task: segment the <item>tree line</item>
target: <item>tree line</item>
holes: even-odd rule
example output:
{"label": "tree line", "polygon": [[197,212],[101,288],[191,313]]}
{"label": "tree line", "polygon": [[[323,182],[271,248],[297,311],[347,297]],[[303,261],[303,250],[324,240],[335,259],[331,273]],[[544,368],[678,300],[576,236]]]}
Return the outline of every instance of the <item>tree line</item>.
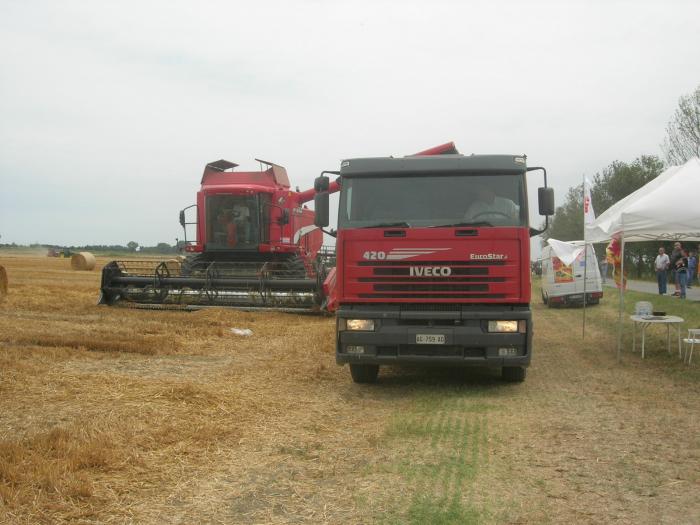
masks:
{"label": "tree line", "polygon": [[34,243],[27,245],[23,245],[15,243],[5,244],[0,244],[0,248],[22,248],[64,250],[75,252],[85,251],[101,253],[133,253],[156,254],[174,254],[184,251],[184,241],[179,241],[174,245],[163,242],[158,243],[153,246],[140,246],[136,241],[131,241],[124,245],[89,245],[77,246],[57,245]]}

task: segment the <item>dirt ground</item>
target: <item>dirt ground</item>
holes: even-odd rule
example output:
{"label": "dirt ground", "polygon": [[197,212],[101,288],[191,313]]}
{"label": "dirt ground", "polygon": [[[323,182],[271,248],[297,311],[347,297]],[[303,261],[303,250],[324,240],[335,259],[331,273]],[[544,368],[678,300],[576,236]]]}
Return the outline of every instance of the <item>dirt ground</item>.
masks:
{"label": "dirt ground", "polygon": [[[0,254],[9,277],[9,294],[0,305],[0,523],[429,523],[700,523],[700,385],[697,362],[688,367],[663,350],[663,337],[650,337],[648,360],[626,350],[621,363],[615,361],[614,307],[591,308],[585,342],[580,337],[580,310],[549,310],[535,303],[535,354],[525,384],[506,384],[490,371],[382,369],[378,385],[353,385],[347,369],[335,366],[333,351],[334,321],[330,317],[210,310],[193,313],[134,310],[96,306],[100,273],[72,271],[68,260]],[[232,334],[233,327],[253,329],[251,338]]]}

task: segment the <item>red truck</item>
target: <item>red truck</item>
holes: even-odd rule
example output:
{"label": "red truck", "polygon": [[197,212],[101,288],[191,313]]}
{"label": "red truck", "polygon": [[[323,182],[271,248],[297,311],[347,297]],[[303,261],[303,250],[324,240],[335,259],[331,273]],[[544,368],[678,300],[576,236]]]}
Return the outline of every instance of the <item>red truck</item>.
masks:
{"label": "red truck", "polygon": [[[325,282],[329,309],[336,309],[336,363],[349,365],[353,381],[360,383],[376,382],[380,365],[397,364],[498,367],[506,381],[523,381],[532,356],[532,333],[530,263],[530,236],[542,232],[529,227],[526,175],[529,171],[542,170],[545,186],[538,190],[539,213],[548,217],[554,213],[553,190],[547,187],[545,168],[527,167],[525,155],[459,155],[452,143],[409,157],[357,158],[342,161],[340,172],[325,172],[339,175],[340,195],[336,245],[336,267]],[[328,211],[329,178],[323,174],[315,181],[316,226],[325,227],[329,224]]]}

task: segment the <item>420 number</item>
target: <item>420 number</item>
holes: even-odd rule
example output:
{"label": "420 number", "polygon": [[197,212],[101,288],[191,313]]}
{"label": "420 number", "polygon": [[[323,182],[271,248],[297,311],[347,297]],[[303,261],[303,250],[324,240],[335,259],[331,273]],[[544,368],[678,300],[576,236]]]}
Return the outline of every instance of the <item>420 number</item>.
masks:
{"label": "420 number", "polygon": [[365,251],[363,255],[363,259],[370,260],[385,260],[386,258],[386,252],[382,251]]}

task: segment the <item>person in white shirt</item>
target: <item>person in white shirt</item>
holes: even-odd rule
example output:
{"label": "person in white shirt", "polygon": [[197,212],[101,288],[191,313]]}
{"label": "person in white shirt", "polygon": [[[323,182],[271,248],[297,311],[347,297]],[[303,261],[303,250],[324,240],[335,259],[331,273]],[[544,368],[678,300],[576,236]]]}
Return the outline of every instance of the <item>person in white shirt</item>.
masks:
{"label": "person in white shirt", "polygon": [[665,248],[659,247],[658,254],[655,260],[655,268],[657,279],[659,295],[665,295],[667,288],[667,270],[670,265],[669,256],[665,252]]}
{"label": "person in white shirt", "polygon": [[480,184],[475,186],[474,190],[477,198],[470,205],[465,214],[465,220],[477,222],[482,220],[487,222],[491,219],[505,218],[517,221],[519,214],[519,206],[509,199],[498,196],[491,189],[486,186]]}

